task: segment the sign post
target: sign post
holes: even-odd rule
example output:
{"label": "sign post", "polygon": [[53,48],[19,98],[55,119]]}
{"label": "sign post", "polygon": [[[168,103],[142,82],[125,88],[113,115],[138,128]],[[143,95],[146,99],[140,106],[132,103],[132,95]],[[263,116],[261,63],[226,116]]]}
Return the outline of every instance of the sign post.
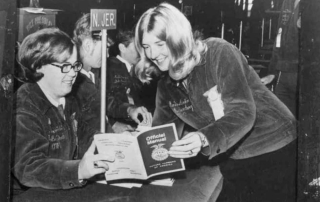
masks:
{"label": "sign post", "polygon": [[101,77],[101,103],[100,124],[100,132],[105,133],[106,108],[106,82],[107,54],[107,30],[110,29],[116,29],[117,18],[116,17],[116,10],[104,9],[91,9],[90,11],[91,23],[90,28],[91,26],[91,31],[100,31],[101,29],[102,43],[102,56]]}

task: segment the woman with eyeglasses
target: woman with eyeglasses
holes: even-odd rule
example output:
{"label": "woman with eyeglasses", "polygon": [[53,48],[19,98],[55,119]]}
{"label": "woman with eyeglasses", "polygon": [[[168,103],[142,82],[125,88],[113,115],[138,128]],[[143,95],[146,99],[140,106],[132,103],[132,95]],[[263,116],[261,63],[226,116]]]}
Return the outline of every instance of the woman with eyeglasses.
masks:
{"label": "woman with eyeglasses", "polygon": [[108,169],[107,161],[111,162],[113,157],[100,154],[94,154],[95,148],[92,138],[96,131],[84,123],[81,118],[80,109],[75,99],[69,94],[77,76],[82,67],[82,63],[77,60],[77,51],[75,45],[69,36],[57,28],[47,28],[38,31],[26,37],[20,47],[18,54],[18,61],[24,72],[26,83],[19,88],[15,99],[16,110],[14,115],[15,123],[14,152],[13,173],[17,182],[14,187],[18,189],[29,187],[39,187],[49,189],[67,189],[81,187],[85,184],[86,180],[98,174],[103,173]]}

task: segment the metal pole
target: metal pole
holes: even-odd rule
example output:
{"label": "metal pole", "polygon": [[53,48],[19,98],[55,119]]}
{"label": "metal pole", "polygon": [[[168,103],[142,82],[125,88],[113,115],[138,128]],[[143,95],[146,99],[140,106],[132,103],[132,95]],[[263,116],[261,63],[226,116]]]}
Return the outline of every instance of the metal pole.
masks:
{"label": "metal pole", "polygon": [[135,20],[136,7],[135,3],[134,5],[133,10],[133,17]]}
{"label": "metal pole", "polygon": [[104,29],[102,31],[102,57],[101,76],[101,107],[100,126],[100,131],[103,133],[105,133],[106,112],[106,77],[107,59],[107,31],[108,30]]}
{"label": "metal pole", "polygon": [[261,40],[261,47],[263,47],[264,39],[264,17],[262,20],[262,27]]}
{"label": "metal pole", "polygon": [[239,50],[241,50],[242,40],[242,20],[240,23],[240,31],[239,44]]}
{"label": "metal pole", "polygon": [[269,22],[269,41],[271,39],[271,35],[272,23],[272,19],[270,19]]}
{"label": "metal pole", "polygon": [[221,38],[224,39],[224,23],[222,23],[221,32]]}

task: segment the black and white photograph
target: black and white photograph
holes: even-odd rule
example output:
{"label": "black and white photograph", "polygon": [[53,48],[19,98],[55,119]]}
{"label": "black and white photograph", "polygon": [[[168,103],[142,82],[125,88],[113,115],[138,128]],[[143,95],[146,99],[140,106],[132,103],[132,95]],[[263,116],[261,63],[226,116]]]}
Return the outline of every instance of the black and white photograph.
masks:
{"label": "black and white photograph", "polygon": [[320,0],[0,0],[0,153],[2,157],[0,165],[0,202],[320,202]]}

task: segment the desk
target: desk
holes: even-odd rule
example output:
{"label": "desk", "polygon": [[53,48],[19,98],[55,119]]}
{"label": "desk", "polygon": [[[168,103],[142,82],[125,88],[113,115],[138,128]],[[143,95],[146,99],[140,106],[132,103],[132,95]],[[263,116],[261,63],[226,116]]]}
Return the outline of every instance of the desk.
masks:
{"label": "desk", "polygon": [[25,192],[17,196],[13,197],[12,201],[15,202],[172,202],[214,202],[220,193],[222,185],[222,179],[223,179],[218,166],[213,166],[207,165],[205,166],[192,168],[187,171],[176,173],[175,179],[176,179],[172,187],[159,186],[153,185],[144,185],[140,188],[132,188],[130,189],[95,183],[89,183],[84,187],[76,189],[64,190],[47,190],[39,188],[32,188]]}
{"label": "desk", "polygon": [[77,188],[68,190],[50,190],[39,188],[32,188],[25,192],[19,195],[12,198],[12,202],[111,202],[134,201],[137,189],[129,189],[112,186],[105,185],[96,183],[88,183],[85,187],[81,188]]}

